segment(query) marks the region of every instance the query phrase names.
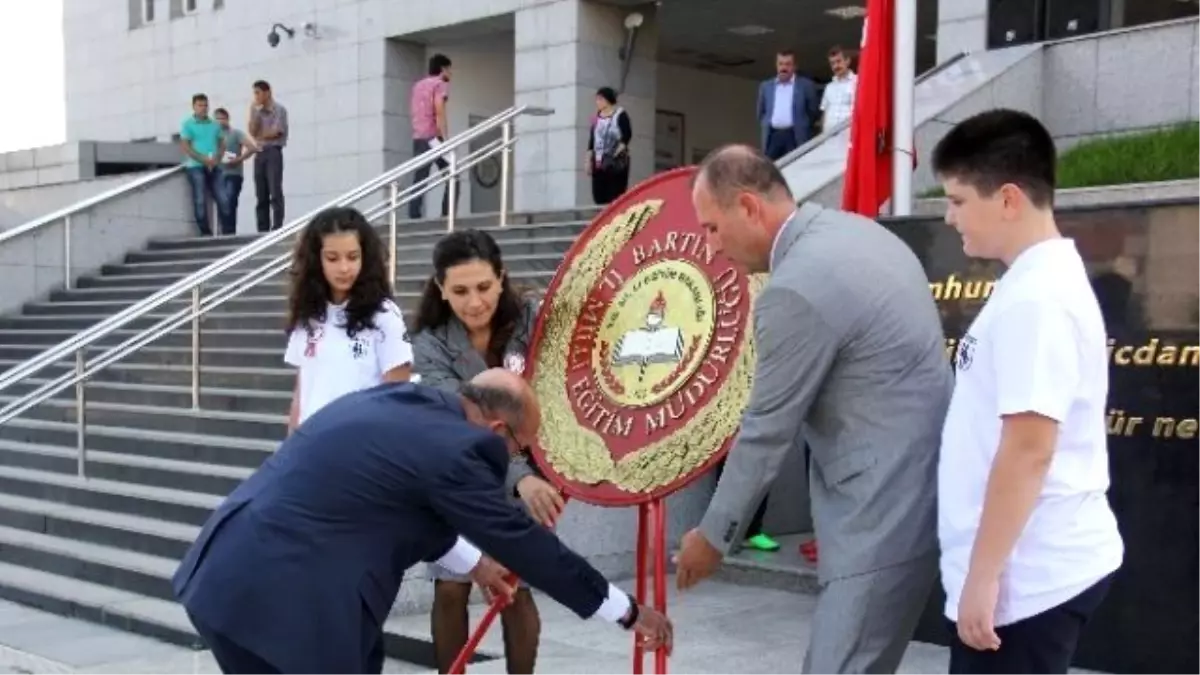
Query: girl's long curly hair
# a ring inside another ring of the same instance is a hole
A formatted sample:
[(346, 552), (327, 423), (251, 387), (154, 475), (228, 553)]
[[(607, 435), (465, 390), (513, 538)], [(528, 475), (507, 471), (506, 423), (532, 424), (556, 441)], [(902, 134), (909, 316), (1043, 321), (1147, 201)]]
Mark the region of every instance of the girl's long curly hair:
[(329, 235), (352, 232), (356, 234), (361, 248), (361, 269), (349, 293), (345, 308), (347, 334), (352, 337), (362, 331), (375, 328), (374, 317), (383, 307), (384, 301), (393, 299), (392, 286), (388, 278), (384, 246), (379, 236), (360, 211), (349, 207), (331, 207), (320, 212), (311, 220), (298, 239), (293, 255), (288, 306), (287, 329), (289, 333), (299, 327), (311, 330), (312, 324), (325, 321), (328, 304), (332, 301), (332, 292), (323, 272), (321, 256), (324, 238)]
[(523, 317), (523, 298), (514, 287), (505, 271), (499, 246), (491, 236), (483, 231), (468, 229), (451, 233), (442, 238), (434, 247), (432, 258), (434, 273), (426, 283), (415, 322), (414, 332), (444, 326), (451, 320), (458, 320), (448, 302), (443, 299), (440, 285), (444, 283), (447, 271), (451, 267), (477, 260), (488, 263), (497, 277), (501, 279), (501, 290), (491, 322), (491, 333), (485, 360), (494, 368), (502, 362), (507, 344)]

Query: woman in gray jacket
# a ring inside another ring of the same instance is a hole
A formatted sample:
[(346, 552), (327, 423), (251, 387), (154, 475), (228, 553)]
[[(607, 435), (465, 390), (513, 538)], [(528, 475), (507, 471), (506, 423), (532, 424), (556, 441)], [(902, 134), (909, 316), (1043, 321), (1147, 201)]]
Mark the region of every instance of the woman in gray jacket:
[[(519, 373), (524, 369), (538, 308), (537, 299), (521, 297), (514, 289), (504, 268), (499, 247), (490, 235), (475, 229), (451, 233), (437, 243), (433, 252), (434, 274), (427, 284), (420, 304), (412, 343), (415, 374), (420, 375), (420, 383), (453, 392), (486, 368), (504, 367)], [(471, 589), (471, 581), (432, 564), (429, 571), (436, 584), (431, 627), (439, 672), (446, 673), (469, 637), (468, 601)], [(501, 613), (508, 673), (533, 673), (540, 632), (540, 616), (528, 587), (519, 588), (511, 605)], [(559, 492), (542, 478), (526, 459), (517, 459), (510, 465), (507, 484), (516, 504), (524, 506), (535, 520), (552, 528), (564, 506)]]

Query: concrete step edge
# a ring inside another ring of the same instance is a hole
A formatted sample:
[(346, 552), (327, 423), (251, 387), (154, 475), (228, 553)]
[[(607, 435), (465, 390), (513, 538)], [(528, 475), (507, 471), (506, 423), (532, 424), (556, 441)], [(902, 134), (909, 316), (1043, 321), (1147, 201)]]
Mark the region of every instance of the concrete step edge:
[[(183, 262), (204, 262), (208, 264), (221, 260), (225, 256), (213, 256), (178, 260), (131, 262), (116, 263), (104, 266), (110, 268), (174, 267)], [(576, 241), (576, 236), (556, 236), (540, 238), (496, 240), (502, 249), (506, 245), (518, 245), (536, 243), (564, 243)], [(503, 256), (506, 262), (552, 259), (562, 258), (562, 253), (515, 253)], [(103, 273), (105, 274), (83, 277), (88, 279), (107, 278), (121, 278), (145, 276), (162, 276), (158, 274), (125, 274)], [(397, 266), (408, 265), (430, 265), (431, 261), (425, 257), (417, 258), (397, 258)], [(279, 257), (275, 254), (254, 256), (244, 262), (263, 262)], [(235, 268), (222, 273), (227, 274), (245, 273), (245, 270)], [(433, 243), (421, 247), (433, 248)], [(142, 253), (147, 252), (143, 250), (137, 252)]]
[[(273, 423), (286, 421), (286, 415), (212, 410), (193, 410), (189, 408), (182, 408), (110, 402), (90, 401), (86, 404), (90, 409), (150, 415), (188, 415), (200, 418), (250, 422)], [(41, 404), (59, 407), (75, 406), (75, 400), (50, 399)], [(9, 403), (16, 400), (16, 396), (0, 395), (0, 402)]]
[(66, 520), (117, 529), (153, 536), (168, 538), (187, 543), (193, 542), (200, 532), (200, 527), (177, 522), (157, 519), (101, 509), (81, 507), (64, 503), (15, 495), (0, 494), (0, 508), (52, 518)]
[(104, 566), (129, 570), (156, 577), (170, 579), (179, 563), (171, 559), (99, 544), (4, 526), (0, 526), (0, 548), (8, 546), (16, 546)]
[(215, 495), (93, 478), (84, 479), (77, 476), (39, 470), (5, 466), (0, 466), (0, 477), (28, 481), (107, 494), (112, 494), (151, 501), (179, 504), (200, 508), (215, 509), (224, 498)]
[[(178, 473), (244, 480), (254, 472), (251, 468), (178, 460), (89, 449), (86, 454), (88, 462), (105, 463), (132, 467), (156, 469)], [(77, 452), (74, 448), (52, 445), (9, 440), (0, 438), (0, 448), (15, 452), (56, 456), (75, 460)]]
[[(124, 439), (180, 443), (210, 447), (219, 446), (227, 449), (273, 451), (278, 447), (280, 441), (254, 438), (195, 434), (179, 431), (162, 431), (149, 429), (89, 424), (86, 431), (90, 435), (107, 436)], [(71, 422), (19, 417), (4, 424), (18, 427), (53, 430), (57, 429), (74, 432), (76, 428), (75, 423)]]
[[(296, 371), (291, 367), (270, 368), (256, 367), (215, 366), (205, 365), (203, 369), (205, 373), (215, 373), (231, 375), (278, 375), (283, 374), (294, 375)], [(165, 365), (125, 363), (120, 362), (109, 366), (105, 369), (172, 371), (183, 373), (190, 373), (191, 365)], [(0, 366), (15, 366), (25, 362), (23, 360), (13, 359), (0, 359)]]
[[(512, 222), (502, 228), (499, 224), (468, 228), (485, 231), (490, 233), (557, 227), (580, 226), (586, 227), (599, 212), (595, 211), (586, 220), (572, 219), (560, 221), (534, 223)], [(397, 232), (397, 239), (402, 239), (445, 234), (443, 221), (424, 221), (425, 223), (439, 226), (428, 230), (411, 230), (412, 221), (403, 220), (398, 223)], [(155, 245), (205, 241), (198, 236), (186, 236), (153, 238), (148, 241), (147, 250)], [(230, 246), (239, 248), (257, 240), (262, 235), (252, 234), (239, 234), (228, 237), (219, 237), (218, 239), (227, 240)], [(473, 214), (467, 217), (467, 221), (486, 218), (486, 214)], [(377, 230), (383, 229), (386, 225), (377, 223), (375, 226)], [(285, 245), (292, 240), (284, 239), (279, 243)], [(572, 211), (572, 213), (584, 213), (584, 211)], [(219, 246), (215, 243), (208, 246)], [(196, 248), (205, 248), (201, 245)]]
[[(171, 385), (135, 383), (114, 381), (92, 380), (87, 383), (88, 389), (104, 389), (120, 391), (143, 391), (173, 394), (190, 394), (190, 387)], [(270, 399), (276, 399), (289, 402), (292, 398), (292, 392), (252, 389), (245, 389), (214, 387), (203, 387), (201, 391), (202, 395), (208, 395), (253, 398)], [(42, 378), (29, 378), (23, 381), (38, 385), (45, 384), (51, 380)]]
[[(282, 362), (283, 348), (278, 349), (241, 347), (202, 347), (203, 351), (209, 353), (225, 353), (270, 356), (278, 356)], [(139, 349), (132, 353), (145, 351), (154, 352), (185, 352), (190, 354), (191, 346), (157, 346), (152, 343)], [(53, 345), (12, 343), (1, 346), (6, 349), (29, 349), (41, 352), (47, 351)], [(112, 346), (101, 346), (94, 343), (87, 348), (92, 351), (106, 351), (113, 348)]]
[(166, 628), (180, 636), (172, 641), (183, 645), (182, 635), (191, 635), (190, 646), (197, 649), (203, 646), (191, 625), (182, 606), (175, 603), (94, 583), (13, 564), (0, 562), (0, 586), (11, 590), (1, 595), (21, 604), (38, 606), (20, 597), (29, 594), (40, 595), (68, 606), (99, 610), (99, 621), (83, 617), (94, 622), (125, 627), (126, 618)]

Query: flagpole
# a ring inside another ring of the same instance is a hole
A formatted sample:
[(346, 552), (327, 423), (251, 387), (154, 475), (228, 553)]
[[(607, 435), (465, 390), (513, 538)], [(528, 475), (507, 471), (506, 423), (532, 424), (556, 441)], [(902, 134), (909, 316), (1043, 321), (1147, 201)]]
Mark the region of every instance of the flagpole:
[(893, 83), (894, 90), (893, 141), (893, 163), (892, 215), (911, 216), (913, 197), (913, 175), (915, 63), (917, 32), (917, 0), (894, 0), (894, 34)]

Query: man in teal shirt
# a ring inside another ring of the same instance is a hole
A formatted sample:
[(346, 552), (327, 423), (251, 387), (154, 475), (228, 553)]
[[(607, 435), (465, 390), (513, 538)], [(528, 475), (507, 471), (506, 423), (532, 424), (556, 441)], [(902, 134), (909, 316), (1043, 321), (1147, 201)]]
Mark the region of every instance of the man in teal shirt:
[(223, 140), (219, 124), (208, 115), (208, 97), (203, 93), (192, 96), (193, 114), (183, 121), (180, 136), (180, 143), (185, 156), (185, 167), (191, 187), (194, 215), (200, 234), (206, 236), (211, 235), (208, 205), (210, 199), (217, 200), (217, 171), (223, 152)]

